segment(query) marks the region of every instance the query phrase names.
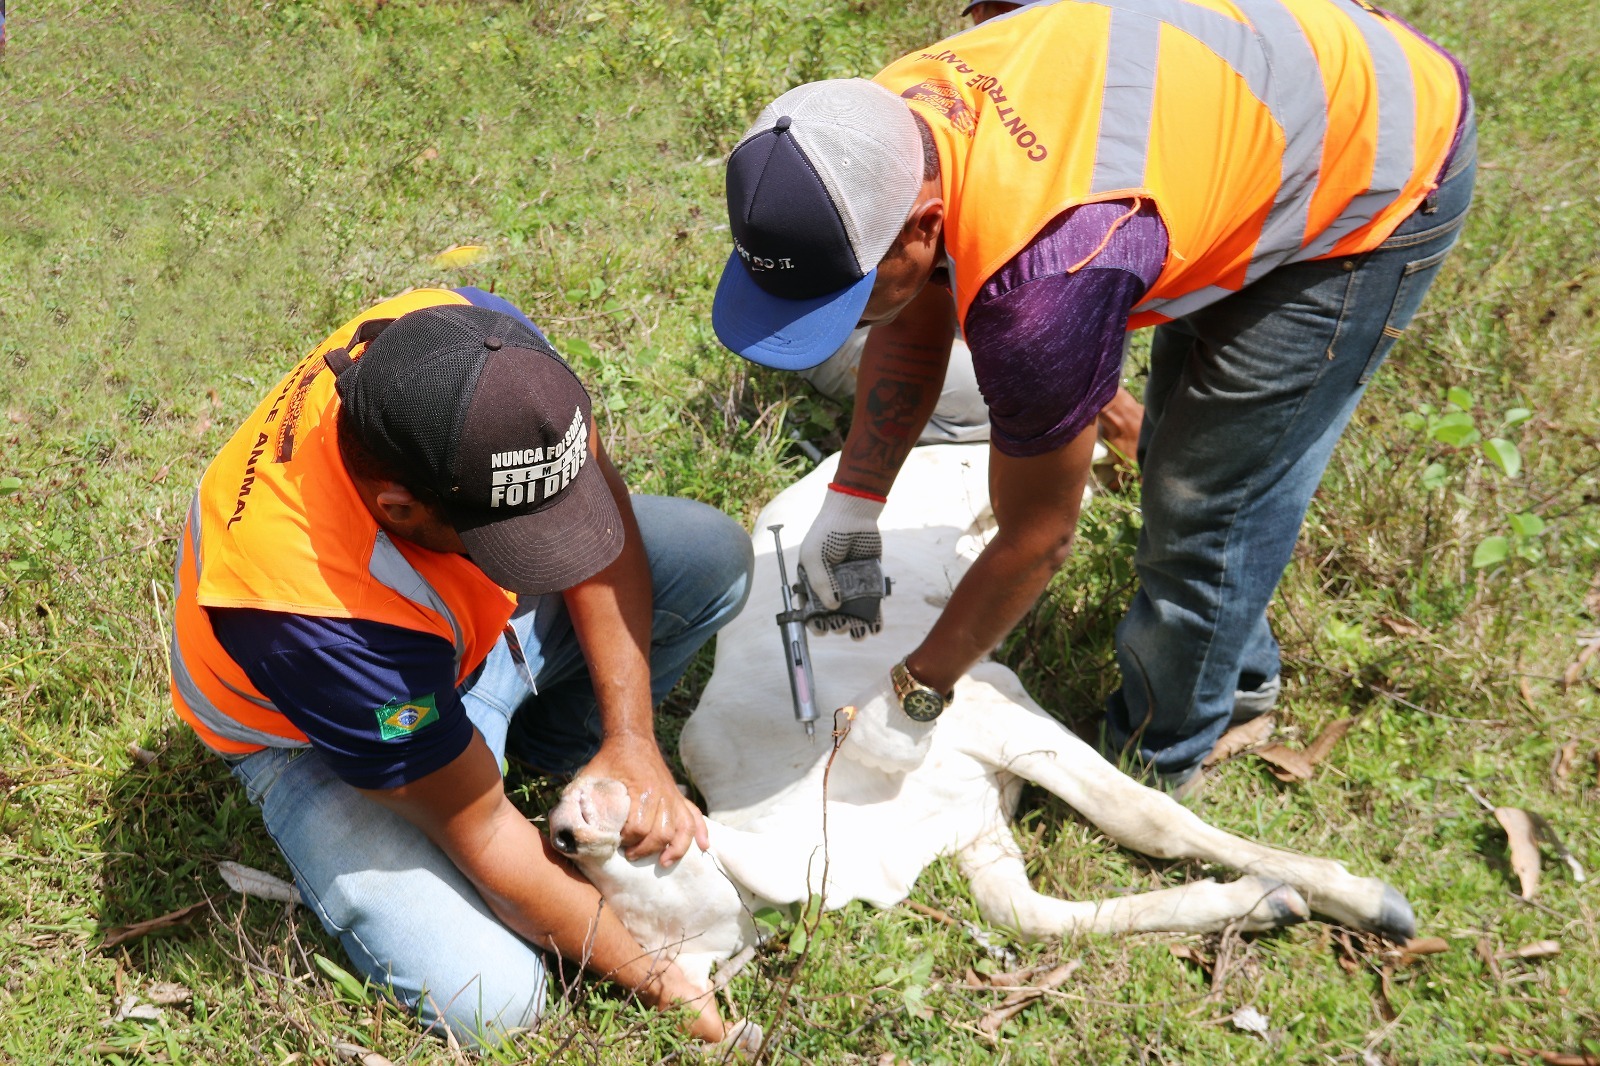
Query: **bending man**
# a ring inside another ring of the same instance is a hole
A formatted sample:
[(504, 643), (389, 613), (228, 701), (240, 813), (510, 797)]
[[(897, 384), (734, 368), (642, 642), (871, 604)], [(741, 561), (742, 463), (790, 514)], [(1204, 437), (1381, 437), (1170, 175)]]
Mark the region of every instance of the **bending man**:
[(734, 248), (717, 293), (713, 322), (724, 345), (761, 364), (796, 370), (828, 356), (853, 327), (872, 325), (859, 388), (887, 418), (858, 404), (834, 486), (801, 551), (816, 599), (855, 618), (875, 612), (876, 515), (914, 436), (900, 423), (924, 418), (937, 394), (952, 310), (967, 340), (990, 416), (997, 536), (960, 584), (935, 627), (861, 704), (885, 766), (917, 760), (928, 728), (902, 713), (935, 714), (956, 678), (987, 654), (1034, 604), (1070, 548), (1093, 443), (1095, 416), (1115, 391), (1125, 330), (1157, 324), (1139, 446), (1144, 522), (1136, 563), (1141, 584), (1116, 636), (1122, 686), (1107, 701), (1106, 743), (1175, 788), (1191, 775), (1233, 717), (1264, 713), (1277, 698), (1280, 655), (1265, 615), (1333, 446), (1370, 379), (1413, 314), (1459, 231), (1474, 183), (1475, 133), (1465, 74), (1453, 58), (1399, 19), (1353, 0), (1245, 0), (1227, 9), (1177, 0), (1034, 3), (896, 61), (873, 79), (804, 84), (765, 109), (728, 159), (727, 192)]

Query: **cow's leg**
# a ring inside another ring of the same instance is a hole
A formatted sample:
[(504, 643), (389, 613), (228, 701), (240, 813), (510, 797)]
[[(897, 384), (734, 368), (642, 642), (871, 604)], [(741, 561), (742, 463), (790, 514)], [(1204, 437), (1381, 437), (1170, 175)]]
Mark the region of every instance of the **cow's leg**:
[(1404, 896), (1381, 880), (1354, 876), (1340, 863), (1263, 846), (1213, 827), (1162, 792), (1141, 785), (1105, 761), (1098, 753), (1036, 707), (1007, 670), (996, 691), (977, 693), (984, 701), (986, 752), (975, 754), (1056, 794), (1119, 843), (1135, 851), (1165, 859), (1190, 859), (1217, 863), (1293, 887), (1318, 914), (1401, 941), (1415, 934), (1415, 918)]
[(1228, 884), (1205, 881), (1163, 890), (1096, 901), (1071, 901), (1045, 896), (1032, 889), (1027, 877), (1022, 857), (1008, 826), (1001, 824), (990, 829), (958, 854), (959, 865), (969, 880), (980, 911), (990, 924), (1011, 928), (1033, 939), (1081, 933), (1111, 934), (1144, 931), (1217, 932), (1232, 924), (1244, 931), (1261, 931), (1305, 920), (1310, 915), (1303, 900), (1290, 886), (1258, 877), (1245, 877)]

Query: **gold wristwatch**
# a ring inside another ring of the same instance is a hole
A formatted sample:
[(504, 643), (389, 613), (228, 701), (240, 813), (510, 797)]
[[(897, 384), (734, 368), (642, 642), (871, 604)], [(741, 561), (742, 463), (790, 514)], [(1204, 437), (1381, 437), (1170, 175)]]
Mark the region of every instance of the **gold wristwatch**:
[(938, 718), (953, 701), (954, 693), (942, 694), (917, 680), (909, 671), (906, 661), (903, 659), (892, 667), (890, 677), (893, 688), (902, 710), (910, 719), (920, 722), (930, 722)]

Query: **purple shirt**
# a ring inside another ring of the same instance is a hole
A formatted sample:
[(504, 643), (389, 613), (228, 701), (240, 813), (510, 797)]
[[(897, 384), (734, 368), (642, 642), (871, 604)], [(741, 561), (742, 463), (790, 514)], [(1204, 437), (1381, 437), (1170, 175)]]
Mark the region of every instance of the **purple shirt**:
[(1166, 227), (1148, 201), (1130, 215), (1135, 201), (1121, 200), (1077, 206), (1054, 219), (1027, 246), (984, 284), (968, 311), (964, 329), (978, 383), (990, 413), (992, 442), (1006, 456), (1036, 456), (1060, 448), (1089, 426), (1119, 387), (1128, 315), (1159, 275), (1169, 246)]

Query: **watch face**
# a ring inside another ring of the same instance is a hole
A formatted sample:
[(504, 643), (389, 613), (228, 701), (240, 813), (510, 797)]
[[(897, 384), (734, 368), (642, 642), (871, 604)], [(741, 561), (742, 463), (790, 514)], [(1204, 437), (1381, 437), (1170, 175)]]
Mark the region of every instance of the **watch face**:
[(913, 720), (920, 722), (927, 722), (936, 719), (945, 709), (945, 700), (936, 693), (923, 689), (917, 689), (903, 695), (901, 703), (904, 713)]

